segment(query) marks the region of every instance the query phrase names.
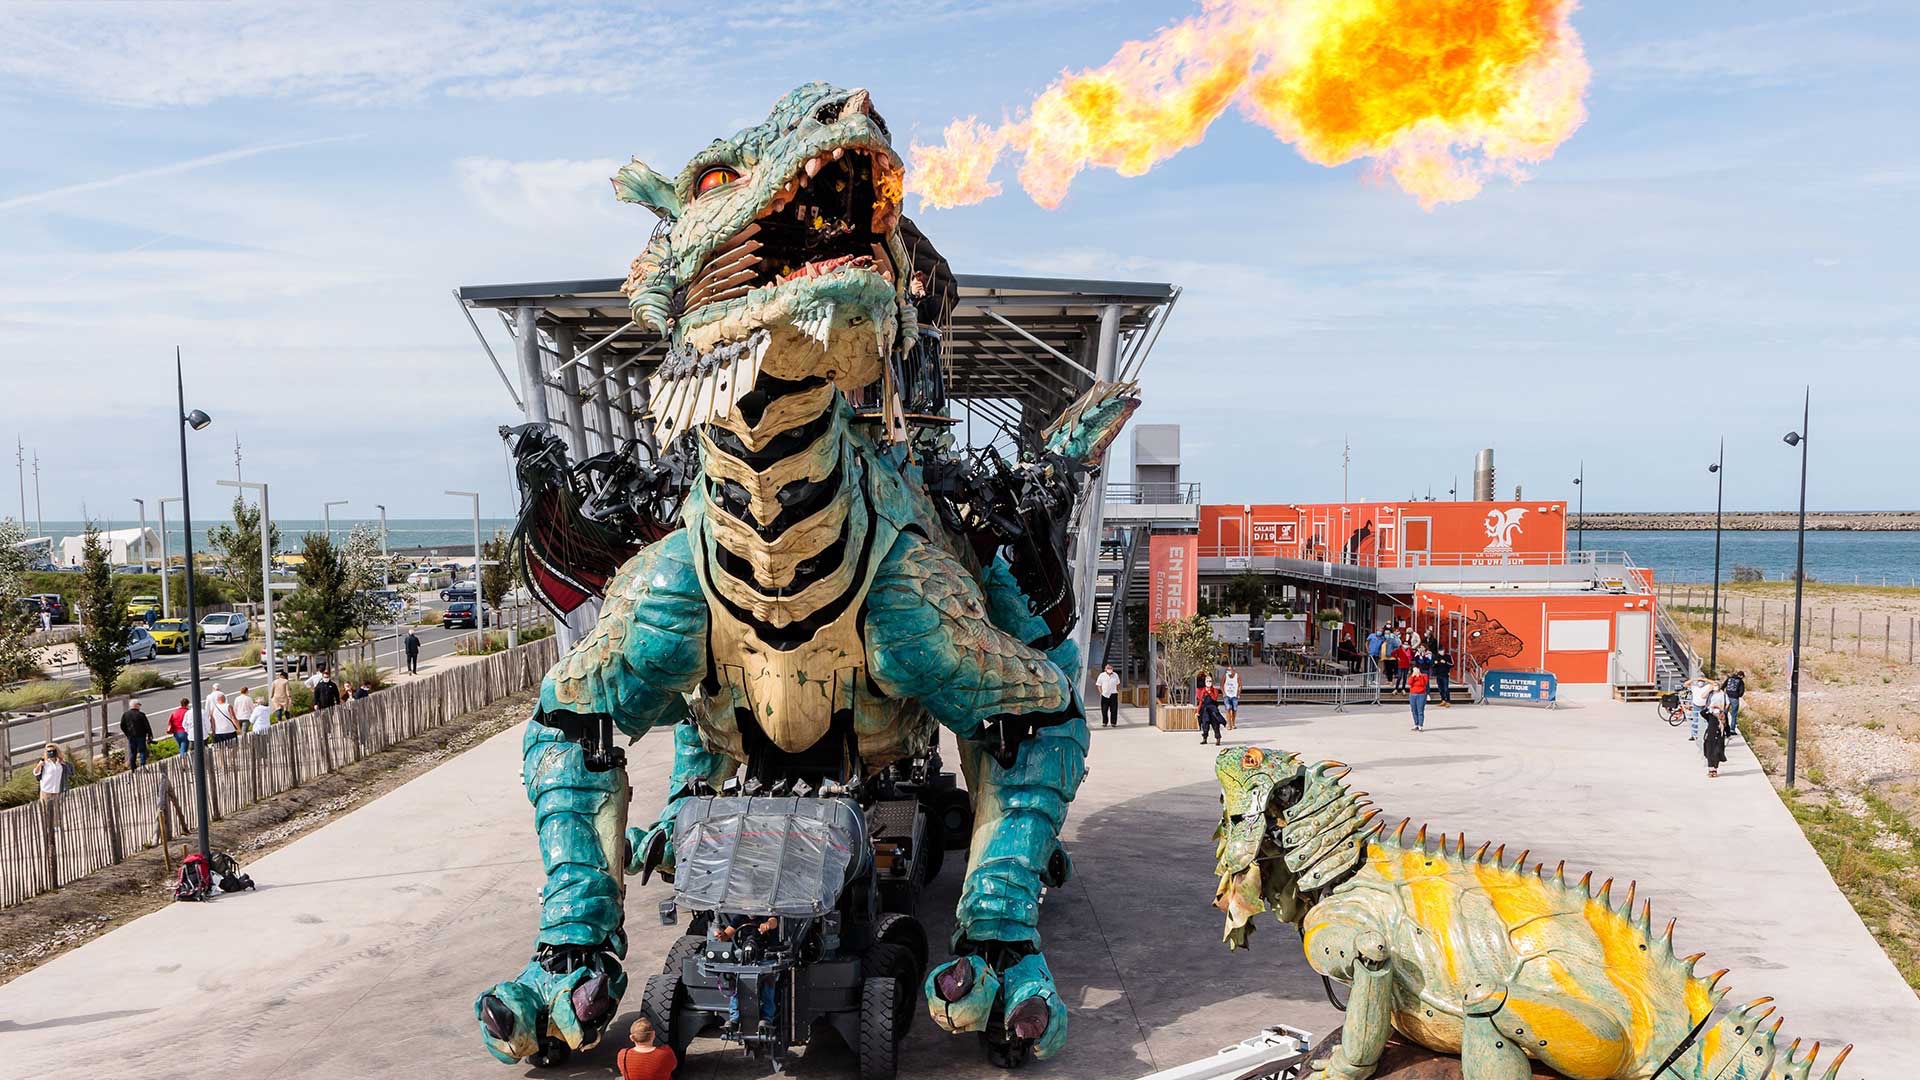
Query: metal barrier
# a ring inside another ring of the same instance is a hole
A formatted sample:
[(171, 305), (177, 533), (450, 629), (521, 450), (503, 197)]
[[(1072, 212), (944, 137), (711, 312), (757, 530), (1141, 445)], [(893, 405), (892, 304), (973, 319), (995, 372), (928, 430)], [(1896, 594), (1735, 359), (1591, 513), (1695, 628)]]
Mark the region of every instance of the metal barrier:
[(1196, 482), (1162, 482), (1122, 483), (1116, 482), (1105, 485), (1104, 498), (1107, 503), (1138, 504), (1196, 504), (1200, 502), (1200, 484)]

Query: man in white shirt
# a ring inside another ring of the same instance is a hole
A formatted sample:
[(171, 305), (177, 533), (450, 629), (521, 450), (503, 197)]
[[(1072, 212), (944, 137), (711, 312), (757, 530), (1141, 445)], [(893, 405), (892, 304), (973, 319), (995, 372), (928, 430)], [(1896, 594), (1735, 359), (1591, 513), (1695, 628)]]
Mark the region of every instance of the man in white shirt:
[(233, 715), (238, 725), (244, 726), (249, 723), (253, 712), (254, 702), (250, 695), (249, 688), (244, 685), (231, 700), (231, 707)]
[(1716, 685), (1709, 695), (1707, 709), (1710, 716), (1710, 722), (1717, 723), (1727, 726), (1728, 705), (1729, 700), (1724, 687)]
[(1228, 729), (1237, 727), (1237, 708), (1241, 687), (1240, 679), (1237, 672), (1229, 665), (1225, 671), (1222, 687), (1223, 704), (1225, 709)]
[(220, 685), (216, 683), (205, 704), (205, 711), (210, 721), (212, 734), (209, 741), (215, 745), (234, 740), (238, 735), (238, 729), (231, 706)]
[(1101, 727), (1117, 727), (1118, 711), (1118, 692), (1120, 685), (1120, 679), (1112, 664), (1105, 664), (1102, 673), (1096, 679), (1096, 687), (1101, 703)]
[(1689, 696), (1689, 741), (1697, 741), (1703, 711), (1708, 708), (1715, 685), (1712, 681), (1704, 677), (1697, 676), (1686, 684), (1686, 690)]

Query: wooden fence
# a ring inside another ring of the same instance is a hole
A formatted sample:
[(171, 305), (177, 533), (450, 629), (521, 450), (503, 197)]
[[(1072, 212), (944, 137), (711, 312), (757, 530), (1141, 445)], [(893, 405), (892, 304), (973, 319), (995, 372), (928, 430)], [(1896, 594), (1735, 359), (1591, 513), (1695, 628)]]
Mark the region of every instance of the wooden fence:
[[(210, 748), (207, 765), (210, 816), (217, 820), (244, 807), (424, 733), (466, 713), (537, 685), (557, 656), (557, 639), (549, 637), (427, 676), (419, 680), (274, 725), (266, 732)], [(181, 813), (195, 804), (192, 755), (181, 755), (71, 790), (58, 798), (0, 811), (0, 908), (5, 908), (110, 865), (159, 842), (163, 835), (179, 838), (191, 833), (191, 821)]]
[[(1920, 664), (1920, 618), (1882, 611), (1871, 613), (1854, 608), (1842, 609), (1805, 603), (1802, 610), (1801, 639), (1803, 646)], [(1723, 588), (1720, 605), (1722, 629), (1738, 626), (1783, 642), (1792, 637), (1793, 600), (1752, 597)], [(1694, 618), (1711, 618), (1713, 603), (1712, 585), (1658, 585), (1658, 596), (1665, 605), (1686, 608)]]

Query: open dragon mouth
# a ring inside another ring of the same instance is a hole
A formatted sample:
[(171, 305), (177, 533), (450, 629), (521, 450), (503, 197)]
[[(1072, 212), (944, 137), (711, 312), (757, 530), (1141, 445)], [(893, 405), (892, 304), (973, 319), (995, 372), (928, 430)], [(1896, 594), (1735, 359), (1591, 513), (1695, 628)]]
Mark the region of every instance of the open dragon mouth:
[(855, 269), (875, 272), (892, 286), (897, 274), (886, 240), (900, 220), (900, 167), (889, 158), (859, 146), (842, 146), (809, 158), (771, 197), (749, 225), (716, 246), (687, 290), (684, 312), (736, 299), (758, 288)]

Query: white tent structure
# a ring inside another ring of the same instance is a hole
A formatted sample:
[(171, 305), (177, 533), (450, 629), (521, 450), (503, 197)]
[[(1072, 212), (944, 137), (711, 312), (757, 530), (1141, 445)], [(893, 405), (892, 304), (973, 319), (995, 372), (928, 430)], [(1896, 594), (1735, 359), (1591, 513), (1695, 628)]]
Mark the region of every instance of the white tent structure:
[[(142, 557), (144, 540), (144, 554), (148, 560), (158, 560), (161, 548), (159, 534), (152, 528), (135, 527), (101, 532), (101, 541), (107, 547), (109, 563), (116, 565), (137, 564)], [(70, 568), (84, 565), (84, 535), (71, 535), (61, 538), (59, 565)]]

